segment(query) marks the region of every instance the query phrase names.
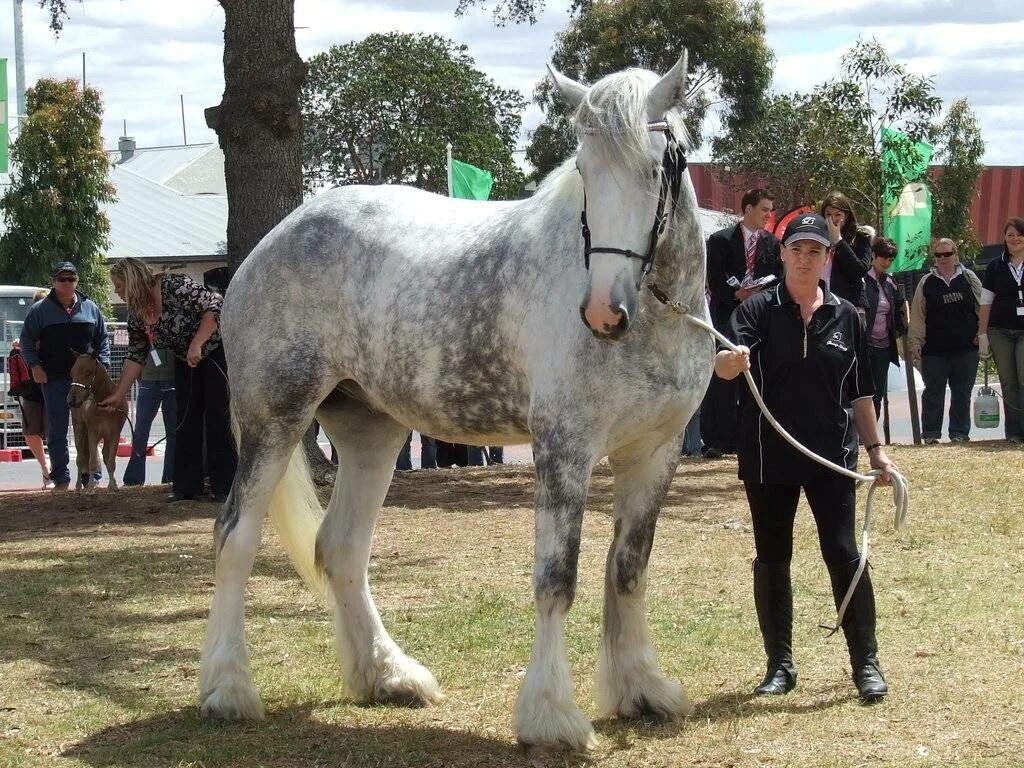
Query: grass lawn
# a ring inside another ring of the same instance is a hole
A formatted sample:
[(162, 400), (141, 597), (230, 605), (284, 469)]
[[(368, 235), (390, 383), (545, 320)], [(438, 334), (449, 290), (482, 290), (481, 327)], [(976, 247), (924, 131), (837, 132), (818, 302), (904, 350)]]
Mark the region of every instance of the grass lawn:
[[(422, 766), (876, 766), (1024, 766), (1024, 452), (1000, 442), (893, 448), (891, 454), (912, 481), (909, 528), (892, 531), (890, 493), (879, 493), (872, 571), (879, 604), (879, 653), (893, 693), (882, 705), (862, 707), (855, 696), (842, 635), (825, 640), (818, 625), (835, 617), (827, 578), (807, 508), (798, 517), (794, 641), (801, 682), (790, 696), (756, 701), (747, 695), (763, 673), (763, 655), (751, 597), (752, 533), (734, 461), (683, 460), (663, 511), (651, 563), (648, 610), (664, 670), (683, 681), (697, 709), (691, 718), (673, 723), (598, 721), (599, 748), (589, 756), (523, 749), (514, 742), (510, 715), (532, 644), (532, 469), (513, 467), (406, 473), (396, 478), (378, 527), (370, 580), (386, 625), (401, 646), (432, 669), (448, 696), (439, 706), (419, 709), (356, 706), (347, 698), (337, 672), (330, 616), (294, 574), (269, 526), (248, 592), (248, 636), (255, 680), (267, 706), (266, 722), (240, 725), (200, 721), (196, 691), (199, 654), (213, 583), (212, 504), (163, 505), (158, 487), (86, 495), (0, 494), (0, 767), (12, 766)], [(568, 622), (567, 641), (581, 708), (595, 713), (593, 676), (601, 613), (602, 568), (611, 532), (611, 477), (601, 470), (594, 479), (582, 547), (578, 596)]]

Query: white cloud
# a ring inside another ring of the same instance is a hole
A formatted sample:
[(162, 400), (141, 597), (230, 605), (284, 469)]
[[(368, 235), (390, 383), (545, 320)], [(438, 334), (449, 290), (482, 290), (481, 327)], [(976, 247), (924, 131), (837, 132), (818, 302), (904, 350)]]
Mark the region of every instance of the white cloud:
[[(777, 57), (773, 87), (781, 92), (807, 88), (837, 74), (839, 56), (861, 36), (875, 36), (914, 71), (934, 76), (937, 90), (946, 102), (967, 96), (977, 112), (988, 147), (986, 161), (992, 164), (1021, 163), (1019, 148), (1024, 145), (1024, 111), (1011, 84), (1024, 80), (1024, 58), (1019, 55), (1024, 26), (1017, 0), (964, 3), (957, 0), (831, 0), (765, 0), (768, 40)], [(44, 76), (81, 78), (82, 51), (86, 51), (86, 80), (103, 92), (106, 108), (105, 143), (113, 148), (124, 123), (142, 147), (182, 142), (180, 94), (184, 97), (186, 126), (189, 142), (215, 140), (205, 125), (203, 109), (219, 103), (223, 90), (223, 12), (215, 0), (177, 0), (173, 3), (114, 0), (69, 1), (71, 16), (59, 40), (47, 29), (48, 16), (33, 0), (24, 2), (27, 83)], [(564, 26), (569, 0), (549, 0), (537, 26), (495, 27), (488, 12), (474, 11), (459, 19), (454, 18), (455, 0), (295, 0), (296, 46), (303, 57), (374, 32), (392, 31), (441, 33), (467, 45), (478, 66), (504, 87), (518, 89), (528, 100), (543, 71), (555, 34)], [(12, 114), (14, 110), (13, 34), (9, 23), (0, 24), (0, 55), (10, 58), (8, 79)], [(541, 115), (532, 105), (524, 115), (524, 127), (533, 128)], [(11, 19), (11, 0), (0, 0), (0, 18)]]

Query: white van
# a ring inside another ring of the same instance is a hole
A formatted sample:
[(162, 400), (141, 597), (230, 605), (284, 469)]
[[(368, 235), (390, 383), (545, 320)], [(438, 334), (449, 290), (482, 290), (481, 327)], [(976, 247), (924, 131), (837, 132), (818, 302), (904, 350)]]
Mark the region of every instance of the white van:
[[(0, 321), (5, 325), (9, 322), (23, 322), (33, 302), (33, 297), (38, 290), (48, 291), (50, 289), (27, 286), (20, 286), (0, 285)], [(3, 338), (7, 339), (11, 333), (7, 332)]]

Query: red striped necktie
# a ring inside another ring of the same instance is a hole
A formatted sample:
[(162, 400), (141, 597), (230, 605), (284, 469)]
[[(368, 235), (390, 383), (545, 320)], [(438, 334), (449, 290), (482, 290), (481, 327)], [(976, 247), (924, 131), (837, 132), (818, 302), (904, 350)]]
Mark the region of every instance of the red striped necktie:
[(749, 236), (747, 241), (745, 253), (746, 259), (746, 272), (749, 276), (753, 273), (758, 235), (756, 231)]

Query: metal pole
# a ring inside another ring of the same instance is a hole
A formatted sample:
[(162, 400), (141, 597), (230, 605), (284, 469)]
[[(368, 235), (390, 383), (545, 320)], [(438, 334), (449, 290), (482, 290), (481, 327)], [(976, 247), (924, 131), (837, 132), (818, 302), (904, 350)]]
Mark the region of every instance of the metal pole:
[(83, 95), (86, 87), (86, 52), (82, 51), (82, 87)]
[(181, 111), (181, 115), (183, 136), (183, 144), (187, 146), (187, 139), (185, 117), (184, 105), (183, 100), (183, 94), (180, 94)]
[[(911, 359), (909, 343), (909, 333), (904, 333), (903, 338), (903, 347), (905, 351), (905, 370), (913, 439), (915, 445), (922, 443), (920, 420), (913, 363)], [(915, 287), (913, 277), (913, 272), (904, 272), (899, 275), (904, 288), (904, 296), (913, 297)]]
[(447, 183), (448, 189), (448, 195), (449, 197), (453, 196), (452, 169), (452, 145), (449, 141), (446, 146)]
[(22, 9), (23, 0), (14, 0), (13, 8), (14, 14), (14, 39), (15, 51), (17, 124), (20, 130), (20, 125), (26, 116), (26, 94), (24, 64), (24, 43)]

